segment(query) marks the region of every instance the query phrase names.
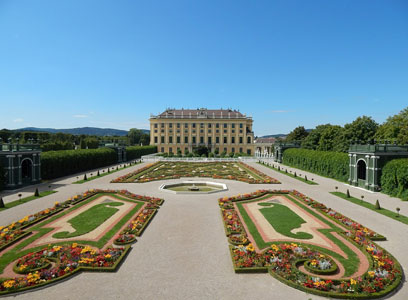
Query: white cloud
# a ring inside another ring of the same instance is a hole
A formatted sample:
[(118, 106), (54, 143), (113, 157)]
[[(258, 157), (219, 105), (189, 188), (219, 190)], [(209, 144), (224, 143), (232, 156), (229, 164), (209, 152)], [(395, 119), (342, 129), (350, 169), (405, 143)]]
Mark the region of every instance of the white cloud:
[(81, 114), (77, 114), (72, 116), (75, 118), (86, 118), (89, 116), (87, 115)]
[(269, 112), (274, 113), (287, 113), (291, 111), (287, 110), (272, 110)]
[(24, 119), (20, 118), (16, 118), (18, 119), (14, 119), (13, 122), (16, 123), (20, 123), (24, 121)]

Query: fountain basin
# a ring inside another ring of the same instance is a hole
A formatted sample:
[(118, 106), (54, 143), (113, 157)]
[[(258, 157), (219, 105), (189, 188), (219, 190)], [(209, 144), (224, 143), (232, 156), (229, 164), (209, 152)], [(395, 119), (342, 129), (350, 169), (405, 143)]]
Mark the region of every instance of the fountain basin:
[(183, 182), (164, 184), (161, 185), (159, 189), (170, 193), (179, 194), (207, 194), (219, 192), (228, 190), (227, 185), (222, 183), (202, 181), (183, 181)]

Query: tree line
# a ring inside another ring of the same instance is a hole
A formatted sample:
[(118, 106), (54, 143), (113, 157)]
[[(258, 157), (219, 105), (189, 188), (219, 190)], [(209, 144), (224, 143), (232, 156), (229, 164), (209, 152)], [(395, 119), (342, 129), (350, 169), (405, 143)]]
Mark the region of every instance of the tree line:
[(107, 136), (85, 135), (84, 134), (78, 135), (63, 133), (53, 133), (33, 131), (20, 131), (4, 129), (0, 130), (0, 137), (5, 144), (10, 138), (14, 143), (18, 141), (20, 144), (29, 143), (34, 140), (39, 144), (43, 152), (64, 150), (87, 149), (97, 149), (101, 143), (118, 143), (129, 146), (138, 145), (149, 145), (150, 141), (150, 135), (138, 129), (132, 128), (129, 131), (127, 136)]
[(359, 143), (363, 144), (374, 143), (385, 143), (408, 144), (408, 107), (397, 114), (389, 117), (383, 124), (379, 124), (370, 117), (366, 116), (357, 117), (354, 121), (343, 126), (328, 124), (317, 125), (315, 129), (308, 131), (302, 126), (298, 126), (288, 134), (284, 141), (289, 142), (300, 142), (301, 148), (313, 150), (326, 151), (347, 152), (351, 143)]

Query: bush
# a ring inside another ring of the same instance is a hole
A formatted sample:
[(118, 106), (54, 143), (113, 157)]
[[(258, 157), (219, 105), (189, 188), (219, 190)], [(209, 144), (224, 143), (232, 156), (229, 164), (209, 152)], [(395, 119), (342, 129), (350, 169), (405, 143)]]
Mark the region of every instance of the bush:
[(132, 160), (137, 159), (144, 155), (155, 153), (157, 152), (157, 147), (155, 146), (132, 146), (130, 147), (126, 147), (126, 156), (127, 160)]
[(407, 157), (402, 159), (395, 159), (390, 161), (386, 163), (382, 171), (381, 180), (381, 185), (382, 191), (392, 196), (396, 196), (405, 200), (408, 199), (408, 161)]
[(283, 163), (289, 166), (308, 171), (324, 176), (347, 182), (349, 175), (349, 158), (347, 153), (327, 151), (320, 151), (295, 148), (291, 148), (284, 151), (283, 156)]
[(51, 151), (42, 153), (41, 158), (41, 174), (43, 179), (51, 179), (73, 174), (95, 168), (97, 168), (116, 163), (117, 161), (117, 154), (113, 149), (105, 148), (99, 149), (85, 149), (73, 150)]

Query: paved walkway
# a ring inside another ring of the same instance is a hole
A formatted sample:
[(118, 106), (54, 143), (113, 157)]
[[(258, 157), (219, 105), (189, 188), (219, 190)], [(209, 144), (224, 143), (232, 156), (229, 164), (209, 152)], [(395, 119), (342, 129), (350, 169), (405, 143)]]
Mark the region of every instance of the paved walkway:
[[(53, 205), (55, 201), (64, 201), (69, 197), (93, 188), (101, 188), (126, 189), (134, 193), (164, 198), (165, 202), (143, 235), (134, 246), (129, 255), (116, 273), (82, 273), (63, 282), (41, 289), (18, 295), (18, 299), (169, 299), (326, 299), (299, 291), (278, 281), (268, 274), (234, 274), (217, 199), (224, 196), (250, 192), (260, 189), (295, 189), (331, 207), (376, 231), (387, 236), (388, 241), (379, 243), (393, 254), (400, 262), (405, 269), (408, 265), (408, 240), (401, 237), (408, 237), (408, 226), (329, 194), (337, 184), (343, 192), (347, 187), (336, 181), (310, 174), (319, 185), (312, 186), (254, 163), (249, 164), (281, 181), (281, 185), (253, 185), (235, 181), (223, 180), (211, 180), (227, 183), (228, 191), (207, 195), (175, 195), (159, 190), (159, 186), (164, 182), (110, 184), (112, 179), (144, 166), (144, 163), (83, 184), (70, 184), (76, 180), (76, 176), (55, 181), (51, 184), (59, 192), (1, 212), (0, 213), (0, 225), (6, 225), (27, 215)], [(379, 199), (383, 207), (394, 209), (397, 203), (401, 209), (401, 213), (408, 212), (408, 204), (381, 194), (372, 194), (349, 187), (352, 194), (358, 196), (362, 193), (368, 201)], [(391, 299), (408, 299), (408, 289), (405, 284)], [(170, 180), (166, 182), (176, 182), (179, 180)]]

